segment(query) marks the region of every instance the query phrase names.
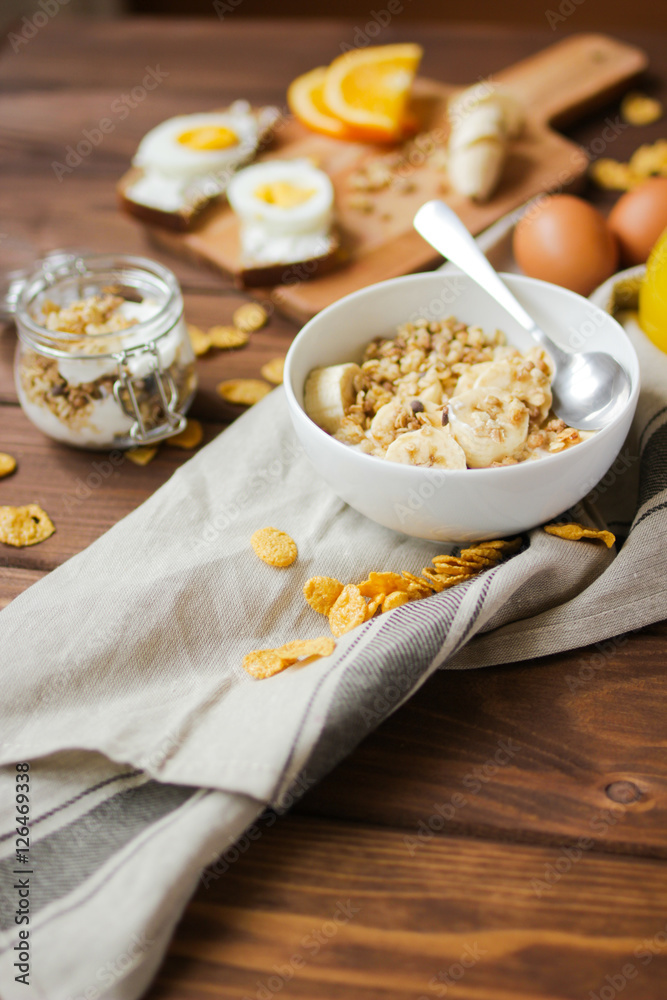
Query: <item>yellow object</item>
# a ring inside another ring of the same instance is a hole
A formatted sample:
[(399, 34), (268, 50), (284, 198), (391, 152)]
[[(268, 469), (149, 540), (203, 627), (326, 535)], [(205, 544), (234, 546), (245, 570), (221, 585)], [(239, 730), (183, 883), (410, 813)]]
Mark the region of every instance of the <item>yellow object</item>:
[(268, 204), (281, 208), (292, 208), (304, 203), (311, 198), (316, 190), (312, 188), (308, 189), (296, 186), (287, 181), (273, 181), (259, 186), (254, 192), (256, 198)]
[(329, 110), (324, 101), (323, 88), (327, 67), (319, 67), (296, 78), (290, 85), (287, 92), (287, 103), (295, 117), (304, 125), (316, 132), (340, 139), (350, 139), (354, 137), (352, 131)]
[(419, 45), (406, 43), (352, 50), (336, 58), (326, 71), (323, 86), (324, 103), (338, 120), (370, 139), (391, 141), (400, 138), (409, 94), (423, 51)]
[(646, 274), (639, 291), (639, 323), (642, 329), (657, 347), (667, 354), (667, 230), (665, 230), (656, 243), (648, 259)]
[(239, 143), (239, 139), (234, 131), (224, 126), (207, 125), (191, 129), (182, 133), (177, 137), (177, 141), (188, 148), (197, 151), (206, 151), (226, 149)]

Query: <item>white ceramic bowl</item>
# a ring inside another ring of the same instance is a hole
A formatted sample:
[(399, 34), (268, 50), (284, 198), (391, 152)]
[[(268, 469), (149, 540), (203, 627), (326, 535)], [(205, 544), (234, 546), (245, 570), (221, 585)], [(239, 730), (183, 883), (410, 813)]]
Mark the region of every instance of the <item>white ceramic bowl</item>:
[(566, 349), (609, 351), (623, 366), (631, 377), (632, 391), (626, 405), (606, 428), (572, 449), (535, 461), (491, 469), (441, 470), (408, 466), (365, 455), (334, 439), (310, 420), (303, 408), (303, 388), (309, 372), (316, 367), (361, 360), (364, 347), (374, 336), (393, 336), (397, 325), (423, 316), (433, 320), (453, 315), (465, 323), (505, 331), (509, 342), (526, 351), (533, 344), (529, 336), (490, 297), (464, 275), (433, 272), (392, 279), (355, 292), (324, 309), (303, 327), (288, 352), (284, 379), (290, 413), (297, 434), (313, 466), (340, 498), (379, 524), (418, 538), (445, 541), (464, 541), (510, 535), (549, 521), (583, 498), (604, 475), (620, 451), (634, 415), (639, 389), (639, 367), (636, 353), (621, 326), (611, 316), (582, 297), (563, 288), (523, 276), (503, 275), (518, 299), (552, 337)]

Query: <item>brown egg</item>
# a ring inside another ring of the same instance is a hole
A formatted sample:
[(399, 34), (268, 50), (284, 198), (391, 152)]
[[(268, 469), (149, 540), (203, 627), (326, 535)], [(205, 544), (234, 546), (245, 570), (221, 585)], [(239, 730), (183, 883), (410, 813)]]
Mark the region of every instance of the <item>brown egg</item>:
[(618, 249), (616, 241), (603, 216), (590, 204), (577, 197), (563, 194), (548, 197), (526, 212), (515, 228), (513, 240), (513, 250), (517, 262), (526, 275), (554, 283), (584, 295), (588, 294), (616, 271), (618, 262)]
[(652, 248), (667, 225), (667, 177), (654, 177), (645, 181), (619, 198), (608, 218), (608, 224), (617, 237), (620, 249), (621, 261), (625, 267), (646, 262)]

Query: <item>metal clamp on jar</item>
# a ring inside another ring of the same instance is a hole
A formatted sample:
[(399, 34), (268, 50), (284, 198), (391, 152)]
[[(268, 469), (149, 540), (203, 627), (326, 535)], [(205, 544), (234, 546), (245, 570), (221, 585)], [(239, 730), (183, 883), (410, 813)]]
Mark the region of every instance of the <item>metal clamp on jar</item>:
[(175, 276), (166, 268), (145, 258), (120, 255), (69, 255), (53, 261), (45, 260), (24, 284), (17, 303), (16, 320), (19, 338), (16, 355), (16, 385), (22, 408), (35, 425), (53, 438), (83, 448), (124, 448), (156, 442), (181, 431), (196, 388), (194, 357), (183, 315), (183, 299)]

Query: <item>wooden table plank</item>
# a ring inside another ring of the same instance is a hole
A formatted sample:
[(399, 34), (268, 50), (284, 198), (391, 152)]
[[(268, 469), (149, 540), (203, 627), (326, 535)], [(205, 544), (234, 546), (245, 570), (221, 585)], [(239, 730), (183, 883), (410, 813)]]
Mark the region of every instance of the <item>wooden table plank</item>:
[(261, 819), (256, 823), (259, 836), (236, 862), (234, 852), (204, 875), (147, 1000), (205, 1000), (280, 996), (313, 1000), (396, 1000), (451, 995), (463, 1000), (579, 1000), (608, 986), (608, 977), (628, 976), (628, 964), (634, 966), (623, 994), (629, 1000), (664, 1000), (667, 954), (666, 914), (667, 868), (660, 863), (580, 852), (570, 858), (560, 850), (498, 844), (451, 837), (435, 838), (413, 857), (401, 834), (369, 827), (286, 817), (269, 829)]
[[(18, 406), (0, 406), (0, 440), (3, 449), (13, 454), (19, 464), (16, 473), (0, 481), (0, 503), (17, 505), (37, 502), (47, 511), (56, 526), (56, 533), (39, 545), (22, 548), (0, 545), (0, 566), (42, 571), (51, 570), (84, 548), (151, 495), (193, 453), (173, 447), (163, 446), (149, 466), (139, 467), (117, 452), (112, 463), (108, 453), (77, 450), (47, 438), (30, 423)], [(219, 425), (207, 425), (204, 443), (212, 439), (221, 429)]]
[(667, 857), (667, 755), (663, 704), (666, 622), (635, 634), (566, 654), (480, 671), (439, 671), (419, 692), (297, 805), (299, 813), (399, 827), (420, 843), (434, 831), (553, 844), (589, 836), (599, 849)]
[(47, 573), (36, 570), (28, 570), (5, 566), (0, 571), (0, 611), (6, 606), (16, 597), (34, 583), (38, 582)]

